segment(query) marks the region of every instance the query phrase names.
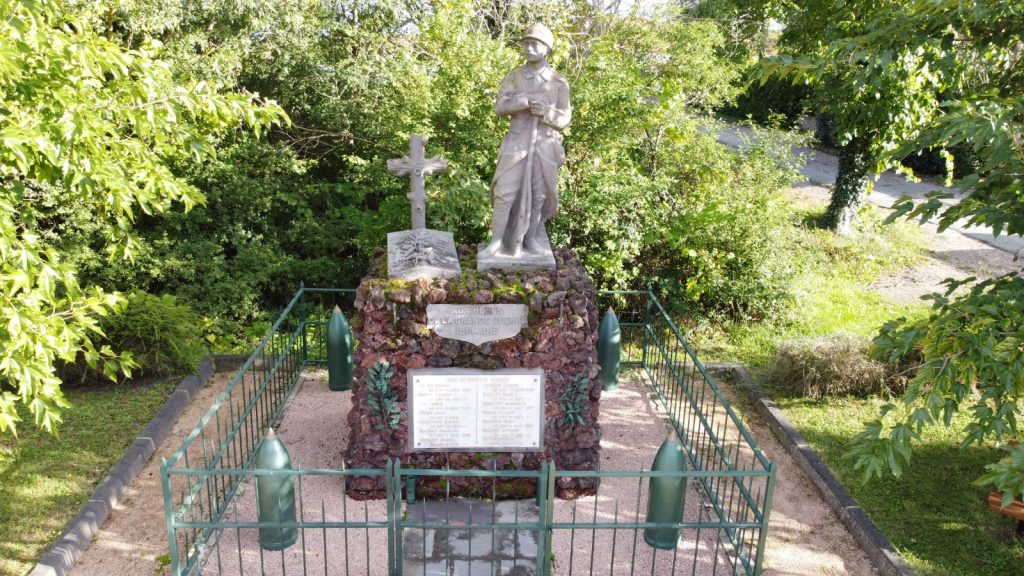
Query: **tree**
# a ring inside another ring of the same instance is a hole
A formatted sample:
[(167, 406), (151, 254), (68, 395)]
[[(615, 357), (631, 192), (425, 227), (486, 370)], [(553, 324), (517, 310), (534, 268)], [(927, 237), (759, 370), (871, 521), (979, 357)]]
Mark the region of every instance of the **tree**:
[(867, 46), (850, 44), (851, 39), (876, 33), (875, 25), (885, 20), (883, 16), (902, 7), (897, 1), (862, 0), (837, 6), (831, 2), (812, 2), (795, 12), (787, 12), (786, 30), (780, 39), (783, 54), (762, 60), (759, 67), (762, 83), (774, 75), (813, 85), (817, 112), (831, 116), (833, 137), (838, 147), (839, 166), (823, 225), (840, 233), (847, 233), (868, 186), (868, 177), (898, 163), (892, 152), (913, 137), (920, 126), (927, 124), (939, 111), (940, 98), (955, 88), (959, 78), (943, 74), (925, 65), (931, 55), (912, 51), (883, 54)]
[[(881, 163), (896, 161), (910, 152), (930, 147), (943, 149), (967, 143), (978, 159), (974, 171), (959, 182), (961, 199), (950, 203), (953, 193), (937, 192), (920, 204), (903, 197), (892, 216), (939, 220), (939, 230), (959, 221), (992, 227), (995, 234), (1022, 234), (1024, 226), (1024, 2), (999, 0), (917, 0), (877, 12), (864, 33), (835, 43), (836, 58), (855, 59), (863, 64), (853, 78), (866, 90), (886, 91), (891, 78), (886, 72), (896, 62), (914, 65), (913, 77), (945, 94), (943, 102), (930, 103), (935, 112), (897, 116), (909, 122), (901, 128), (902, 137), (881, 150)], [(931, 295), (932, 313), (921, 321), (900, 320), (886, 324), (875, 341), (877, 354), (893, 360), (921, 357), (909, 386), (898, 402), (883, 408), (879, 417), (855, 438), (850, 454), (866, 479), (887, 469), (897, 475), (912, 456), (912, 445), (924, 427), (950, 422), (957, 411), (968, 410), (972, 417), (962, 444), (1019, 438), (1018, 423), (1024, 403), (1024, 278), (1018, 273), (979, 282), (947, 280), (947, 291)], [(1004, 492), (1005, 503), (1024, 494), (1024, 450), (1017, 448), (1015, 456), (989, 467), (990, 472), (981, 480)]]
[[(407, 184), (385, 171), (385, 160), (406, 154), (410, 134), (425, 134), (429, 153), (448, 158), (449, 171), (428, 183), (428, 226), (457, 233), (460, 244), (484, 241), (490, 210), (488, 194), (497, 148), (508, 121), (493, 114), (494, 95), (502, 77), (521, 62), (519, 35), (527, 24), (541, 19), (556, 31), (555, 68), (570, 79), (575, 119), (565, 140), (567, 161), (560, 178), (561, 211), (549, 230), (555, 242), (571, 244), (581, 253), (593, 278), (606, 287), (651, 282), (703, 311), (759, 316), (776, 309), (788, 277), (774, 256), (783, 239), (781, 218), (759, 210), (777, 204), (773, 183), (788, 173), (766, 156), (733, 154), (700, 130), (698, 117), (733, 97), (738, 70), (719, 24), (672, 8), (650, 17), (604, 13), (588, 3), (496, 3), (485, 0), (383, 0), (367, 3), (325, 3), (318, 0), (215, 0), (183, 6), (174, 0), (95, 0), (87, 20), (95, 31), (132, 48), (158, 38), (176, 83), (214, 76), (231, 87), (256, 91), (279, 102), (295, 123), (260, 142), (241, 134), (224, 142), (215, 158), (200, 165), (176, 157), (171, 172), (203, 192), (208, 202), (192, 210), (141, 216), (135, 223), (135, 261), (112, 268), (92, 259), (103, 240), (93, 219), (77, 210), (67, 215), (57, 237), (64, 262), (78, 270), (80, 282), (115, 290), (143, 289), (155, 294), (172, 293), (203, 316), (206, 335), (218, 347), (238, 346), (248, 326), (288, 300), (301, 280), (308, 285), (354, 285), (364, 273), (368, 257), (383, 244), (386, 232), (408, 226)], [(697, 235), (696, 222), (717, 225), (721, 232), (709, 239)]]
[(77, 273), (47, 241), (64, 223), (60, 210), (55, 210), (55, 197), (88, 211), (99, 224), (108, 256), (115, 262), (132, 257), (136, 244), (132, 227), (140, 214), (162, 213), (176, 206), (191, 207), (204, 201), (200, 191), (170, 173), (166, 159), (187, 154), (195, 163), (213, 154), (218, 138), (247, 124), (258, 134), (287, 117), (273, 102), (262, 102), (253, 94), (219, 92), (217, 86), (201, 81), (185, 85), (175, 82), (168, 65), (159, 59), (159, 44), (151, 41), (129, 50), (92, 32), (86, 13), (69, 14), (53, 3), (28, 0), (0, 0), (0, 109), (0, 312), (5, 322), (0, 328), (0, 432), (16, 432), (19, 402), (26, 406), (38, 425), (52, 431), (67, 404), (54, 371), (56, 360), (72, 361), (81, 352), (92, 367), (101, 359), (108, 374), (132, 367), (131, 358), (92, 343), (99, 331), (96, 319), (123, 303), (121, 295), (78, 284)]
[[(714, 0), (736, 13), (768, 15), (786, 23), (779, 43), (785, 54), (765, 60), (760, 76), (777, 75), (815, 84), (821, 110), (835, 114), (840, 144), (840, 171), (829, 212), (829, 224), (848, 222), (867, 171), (895, 167), (907, 155), (931, 148), (943, 152), (950, 180), (954, 171), (951, 147), (968, 147), (976, 159), (958, 183), (959, 193), (935, 192), (922, 203), (905, 197), (896, 203), (891, 219), (903, 217), (938, 221), (940, 231), (957, 222), (991, 227), (995, 235), (1024, 233), (1024, 34), (1024, 3), (1019, 0), (929, 0), (790, 3), (766, 0), (738, 8), (731, 0)], [(947, 291), (930, 295), (932, 314), (918, 322), (901, 319), (888, 323), (875, 339), (874, 354), (891, 360), (917, 363), (907, 391), (854, 439), (849, 453), (866, 480), (887, 470), (899, 476), (923, 427), (950, 422), (957, 411), (968, 410), (972, 417), (963, 444), (1019, 438), (1018, 422), (1024, 396), (1024, 281), (1019, 273), (978, 282), (947, 280)], [(1003, 491), (1005, 502), (1024, 496), (1024, 448), (1018, 446), (978, 481)]]

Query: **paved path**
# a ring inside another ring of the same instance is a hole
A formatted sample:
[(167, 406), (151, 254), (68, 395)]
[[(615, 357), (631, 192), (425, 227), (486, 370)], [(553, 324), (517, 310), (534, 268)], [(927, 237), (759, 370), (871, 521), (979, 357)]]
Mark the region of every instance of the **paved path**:
[[(891, 208), (897, 199), (905, 195), (918, 200), (924, 200), (927, 193), (945, 189), (939, 185), (923, 182), (911, 182), (892, 171), (886, 171), (875, 180), (873, 191), (866, 197), (869, 202), (885, 208)], [(827, 187), (834, 185), (838, 167), (838, 159), (833, 155), (807, 147), (797, 146), (793, 147), (793, 154), (803, 154), (807, 160), (802, 172), (809, 182)], [(961, 223), (949, 227), (969, 238), (981, 241), (1011, 253), (1024, 255), (1024, 240), (1019, 235), (994, 237), (991, 227), (971, 226)], [(743, 127), (729, 127), (719, 132), (718, 139), (722, 143), (739, 148), (744, 145), (744, 134), (749, 138), (750, 130)], [(946, 202), (955, 202), (955, 198)]]
[(525, 529), (473, 529), (473, 525), (508, 523), (536, 524), (539, 520), (539, 509), (535, 500), (507, 501), (484, 501), (455, 498), (441, 501), (421, 500), (406, 507), (407, 521), (416, 526), (447, 524), (456, 528), (404, 528), (403, 533), (403, 576), (433, 576), (489, 574), (500, 574), (504, 576), (535, 576), (538, 547), (538, 531)]

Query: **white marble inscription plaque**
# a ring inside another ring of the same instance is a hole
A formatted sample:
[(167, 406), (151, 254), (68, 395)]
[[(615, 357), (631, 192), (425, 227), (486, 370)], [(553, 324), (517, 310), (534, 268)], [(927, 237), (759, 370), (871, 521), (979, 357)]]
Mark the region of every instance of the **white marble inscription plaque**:
[(408, 370), (409, 410), (409, 451), (539, 451), (543, 450), (544, 374), (542, 369), (520, 369), (486, 370), (426, 368)]
[(516, 336), (528, 321), (528, 307), (524, 304), (453, 305), (449, 304), (429, 304), (427, 308), (427, 326), (442, 337), (469, 342), (479, 346), (484, 343)]

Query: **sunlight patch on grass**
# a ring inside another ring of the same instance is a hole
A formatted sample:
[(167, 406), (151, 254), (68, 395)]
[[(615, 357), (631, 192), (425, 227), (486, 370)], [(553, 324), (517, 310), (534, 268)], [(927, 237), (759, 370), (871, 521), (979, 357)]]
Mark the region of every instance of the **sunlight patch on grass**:
[(972, 485), (985, 466), (1002, 454), (992, 445), (959, 447), (969, 415), (959, 413), (950, 427), (936, 427), (925, 431), (921, 442), (915, 445), (913, 458), (900, 480), (888, 475), (865, 484), (860, 481), (860, 472), (853, 469), (853, 463), (843, 457), (849, 440), (869, 421), (877, 417), (877, 411), (886, 400), (881, 398), (831, 398), (818, 401), (796, 398), (777, 398), (777, 403), (874, 521), (921, 576), (949, 576), (962, 574), (999, 575), (1016, 573), (1024, 562), (1024, 543), (1013, 539), (1014, 522), (988, 510), (985, 501), (989, 490)]
[[(758, 375), (770, 363), (781, 343), (796, 338), (842, 334), (867, 338), (873, 338), (885, 322), (901, 316), (916, 317), (926, 314), (928, 308), (923, 302), (910, 304), (891, 301), (868, 286), (883, 275), (915, 265), (923, 260), (927, 248), (918, 226), (900, 221), (889, 225), (880, 223), (883, 217), (877, 210), (867, 209), (862, 212), (861, 228), (848, 236), (839, 237), (829, 231), (805, 226), (796, 226), (792, 245), (798, 253), (793, 257), (804, 263), (792, 285), (793, 304), (787, 313), (778, 318), (756, 323), (729, 322), (711, 327), (706, 326), (691, 335), (703, 356), (719, 360), (733, 360), (742, 362)], [(794, 208), (793, 222), (813, 223), (823, 210), (823, 205), (810, 205), (805, 202)]]
[(102, 390), (69, 390), (67, 395), (73, 406), (64, 413), (65, 421), (58, 429), (59, 437), (25, 424), (19, 428), (19, 438), (0, 436), (0, 574), (26, 574), (52, 543), (114, 465), (163, 404), (176, 385), (176, 380), (145, 387), (120, 387)]

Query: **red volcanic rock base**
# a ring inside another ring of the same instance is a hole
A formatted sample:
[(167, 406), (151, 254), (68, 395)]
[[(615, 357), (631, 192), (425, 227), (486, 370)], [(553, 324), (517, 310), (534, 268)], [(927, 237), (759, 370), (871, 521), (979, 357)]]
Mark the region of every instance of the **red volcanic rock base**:
[[(559, 470), (596, 470), (599, 462), (600, 428), (598, 421), (601, 389), (597, 376), (596, 340), (599, 320), (596, 305), (596, 291), (574, 250), (555, 249), (556, 270), (475, 272), (472, 248), (459, 246), (463, 276), (453, 279), (403, 281), (386, 278), (386, 256), (379, 252), (357, 290), (352, 328), (356, 341), (352, 408), (346, 420), (351, 432), (345, 458), (348, 468), (384, 468), (389, 458), (400, 460), (403, 467), (445, 469), (538, 470), (544, 460), (553, 461)], [(407, 370), (420, 367), (493, 369), (506, 368), (543, 368), (545, 372), (545, 422), (543, 451), (518, 453), (408, 452)], [(529, 309), (528, 325), (517, 336), (480, 345), (443, 338), (427, 328), (427, 304), (452, 304), (525, 303)], [(445, 479), (417, 478), (416, 497), (426, 498), (450, 496), (524, 498), (536, 495), (536, 481), (529, 479), (452, 477)], [(401, 410), (400, 424), (395, 431), (382, 424), (369, 404), (365, 374), (380, 358), (390, 363), (394, 374), (390, 384), (396, 389)], [(585, 423), (568, 430), (558, 424), (563, 412), (558, 399), (579, 374), (589, 380), (589, 393), (580, 404)], [(346, 484), (350, 496), (361, 499), (385, 498), (384, 478), (363, 476), (353, 478)], [(596, 479), (558, 479), (557, 497), (572, 498), (595, 493)]]

